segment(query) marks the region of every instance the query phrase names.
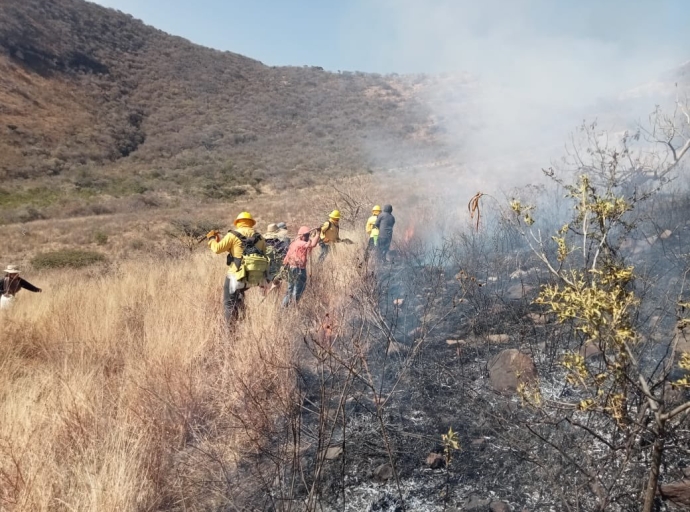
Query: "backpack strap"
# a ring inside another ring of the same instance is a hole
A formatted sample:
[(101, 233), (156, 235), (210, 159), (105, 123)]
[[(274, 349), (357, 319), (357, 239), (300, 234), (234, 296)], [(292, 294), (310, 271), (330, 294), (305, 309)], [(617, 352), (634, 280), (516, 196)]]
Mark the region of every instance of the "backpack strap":
[(232, 234), (239, 239), (243, 246), (243, 248), (248, 239), (243, 235), (239, 232), (231, 229), (227, 232)]
[[(233, 263), (235, 264), (235, 269), (239, 270), (242, 263), (242, 257), (238, 258), (234, 257), (232, 253), (228, 253), (227, 262), (228, 267)], [(248, 239), (237, 231), (231, 229), (227, 231), (232, 234), (240, 240), (242, 247), (243, 254), (246, 247)]]

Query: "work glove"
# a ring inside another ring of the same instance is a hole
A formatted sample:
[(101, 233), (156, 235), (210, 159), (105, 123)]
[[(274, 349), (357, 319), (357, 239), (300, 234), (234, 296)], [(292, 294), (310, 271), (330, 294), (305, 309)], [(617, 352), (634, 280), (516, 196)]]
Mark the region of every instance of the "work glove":
[(217, 242), (219, 233), (218, 230), (211, 230), (208, 234), (207, 232), (206, 239), (208, 240), (215, 239)]

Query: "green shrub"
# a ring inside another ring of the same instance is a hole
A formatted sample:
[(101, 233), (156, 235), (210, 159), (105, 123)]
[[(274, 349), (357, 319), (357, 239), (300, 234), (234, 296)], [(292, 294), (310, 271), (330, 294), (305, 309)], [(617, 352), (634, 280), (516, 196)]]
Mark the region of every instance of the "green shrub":
[(40, 254), (34, 257), (31, 262), (34, 268), (39, 269), (66, 268), (80, 268), (106, 261), (105, 255), (94, 251), (72, 250), (60, 250), (58, 251), (53, 251)]
[(102, 246), (107, 244), (109, 239), (107, 234), (101, 231), (97, 231), (94, 235), (94, 237), (96, 244)]

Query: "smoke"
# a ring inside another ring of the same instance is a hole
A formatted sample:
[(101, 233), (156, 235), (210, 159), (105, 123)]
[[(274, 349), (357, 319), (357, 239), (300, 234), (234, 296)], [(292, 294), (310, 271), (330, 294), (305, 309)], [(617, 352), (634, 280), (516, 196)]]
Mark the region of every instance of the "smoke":
[(621, 93), (639, 85), (656, 80), (663, 72), (685, 61), (690, 53), (690, 38), (681, 26), (685, 7), (675, 0), (647, 2), (607, 1), (555, 2), (551, 0), (434, 0), (427, 2), (412, 0), (380, 0), (361, 4), (358, 16), (369, 17), (369, 24), (381, 23), (389, 43), (381, 45), (361, 30), (360, 46), (369, 48), (371, 56), (367, 66), (372, 69), (405, 73), (427, 72), (441, 74), (430, 80), (422, 96), (445, 134), (456, 164), (463, 166), (463, 173), (494, 186), (531, 182), (549, 162), (560, 155), (569, 132), (585, 119), (599, 118), (604, 128), (619, 130), (653, 110), (657, 97), (642, 101), (643, 110), (632, 111), (630, 101), (621, 102)]

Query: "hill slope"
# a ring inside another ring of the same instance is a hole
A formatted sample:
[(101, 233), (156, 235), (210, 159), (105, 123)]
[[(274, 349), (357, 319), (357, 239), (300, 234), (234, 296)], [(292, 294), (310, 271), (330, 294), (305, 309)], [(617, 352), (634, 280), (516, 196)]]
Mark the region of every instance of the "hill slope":
[(326, 72), (318, 68), (275, 68), (236, 54), (207, 49), (152, 28), (122, 13), (80, 0), (4, 0), (0, 6), (0, 155), (0, 177), (4, 181), (0, 202), (6, 209), (26, 200), (39, 206), (56, 202), (58, 197), (94, 198), (104, 194), (118, 196), (153, 190), (175, 195), (188, 194), (226, 199), (243, 193), (248, 185), (258, 188), (261, 184), (303, 186), (320, 182), (335, 174), (358, 172), (377, 163), (376, 155), (396, 156), (398, 160), (424, 159), (424, 151), (435, 147), (433, 118), (414, 97), (426, 78)]

